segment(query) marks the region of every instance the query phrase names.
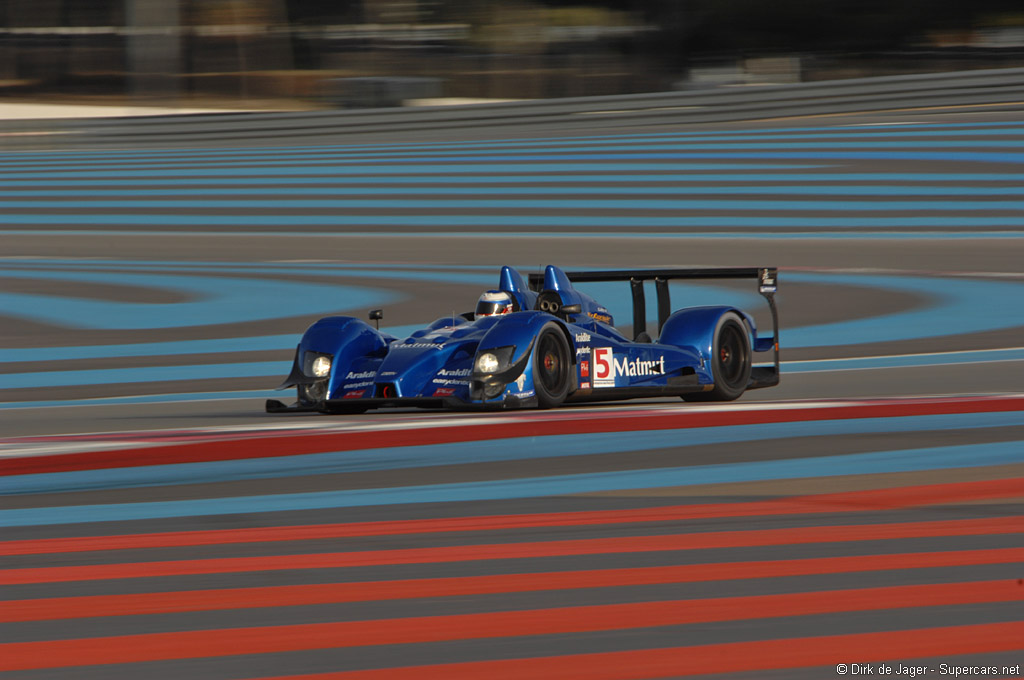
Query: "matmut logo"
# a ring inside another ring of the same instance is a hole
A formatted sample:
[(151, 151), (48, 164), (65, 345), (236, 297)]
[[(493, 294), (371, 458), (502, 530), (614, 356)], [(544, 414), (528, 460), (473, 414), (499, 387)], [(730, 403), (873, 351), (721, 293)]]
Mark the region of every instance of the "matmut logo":
[(657, 360), (628, 359), (628, 357), (616, 358), (611, 347), (599, 347), (593, 349), (593, 387), (615, 387), (617, 376), (633, 377), (657, 375), (665, 374), (665, 360), (663, 355)]

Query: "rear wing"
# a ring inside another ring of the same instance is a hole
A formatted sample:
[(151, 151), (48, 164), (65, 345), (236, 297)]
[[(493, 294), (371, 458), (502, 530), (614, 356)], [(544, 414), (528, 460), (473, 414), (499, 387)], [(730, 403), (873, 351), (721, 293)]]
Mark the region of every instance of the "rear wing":
[[(630, 281), (633, 305), (633, 328), (634, 336), (646, 331), (646, 304), (644, 290), (644, 281), (654, 280), (657, 297), (658, 332), (672, 313), (668, 281), (681, 279), (757, 279), (759, 293), (765, 298), (770, 308), (772, 323), (772, 334), (770, 338), (755, 338), (755, 351), (774, 350), (774, 369), (755, 370), (754, 382), (761, 386), (777, 383), (779, 374), (779, 349), (778, 316), (774, 296), (777, 290), (777, 268), (675, 268), (667, 269), (564, 272), (572, 283), (620, 281)], [(530, 290), (539, 291), (544, 282), (543, 274), (529, 273)]]

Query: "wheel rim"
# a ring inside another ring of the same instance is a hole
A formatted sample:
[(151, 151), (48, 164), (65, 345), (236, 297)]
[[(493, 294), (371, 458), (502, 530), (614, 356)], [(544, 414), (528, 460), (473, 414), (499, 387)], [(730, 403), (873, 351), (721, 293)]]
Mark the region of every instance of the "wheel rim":
[(559, 394), (564, 388), (567, 381), (566, 360), (563, 349), (557, 338), (549, 332), (542, 337), (538, 348), (539, 366), (539, 377), (541, 385), (549, 394)]
[(730, 385), (735, 385), (744, 377), (746, 366), (746, 360), (745, 345), (740, 330), (733, 324), (728, 324), (722, 328), (720, 337), (718, 358), (721, 375), (724, 382)]

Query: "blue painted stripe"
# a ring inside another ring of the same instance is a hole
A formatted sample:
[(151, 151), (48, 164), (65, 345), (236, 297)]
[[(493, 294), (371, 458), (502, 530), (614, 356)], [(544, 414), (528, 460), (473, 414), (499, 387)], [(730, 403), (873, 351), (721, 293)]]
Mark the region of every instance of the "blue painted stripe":
[[(218, 339), (127, 345), (77, 346), (44, 348), (0, 349), (0, 363), (34, 362), (38, 365), (51, 361), (140, 357), (186, 356), (196, 354), (220, 354), (227, 358), (244, 351), (293, 351), (301, 337), (301, 329), (294, 334), (289, 335)], [(23, 382), (30, 379), (24, 378), (8, 380), (8, 376), (47, 375), (46, 381), (55, 381), (57, 374), (71, 375), (79, 372), (59, 371), (29, 373), (14, 373), (0, 374), (0, 389), (9, 388), (13, 382)], [(426, 323), (383, 327), (380, 331), (402, 338), (426, 325)], [(261, 371), (268, 362), (236, 363), (237, 367), (252, 366)], [(203, 366), (187, 367), (190, 372), (201, 377)], [(262, 372), (255, 372), (241, 377), (254, 377), (268, 375)], [(274, 374), (289, 367), (281, 363)], [(65, 382), (55, 386), (69, 386), (81, 383)], [(129, 369), (93, 369), (97, 371), (117, 371)], [(139, 367), (137, 371), (149, 371), (149, 368)], [(111, 380), (102, 382), (118, 382)]]
[[(15, 213), (2, 215), (9, 224), (60, 225), (106, 225), (186, 227), (185, 233), (194, 233), (199, 226), (335, 226), (390, 227), (395, 229), (418, 227), (573, 227), (577, 228), (612, 227), (622, 230), (637, 228), (725, 228), (798, 229), (849, 228), (861, 230), (904, 228), (908, 229), (1021, 227), (1022, 219), (1018, 216), (966, 215), (962, 217), (893, 217), (886, 215), (851, 217), (769, 217), (757, 215), (744, 216), (734, 215), (690, 217), (681, 215), (660, 217), (640, 216), (518, 215), (491, 214), (469, 215), (292, 215), (110, 214), (56, 215)], [(627, 232), (608, 236), (633, 236)], [(14, 230), (5, 230), (0, 233), (19, 233)], [(377, 237), (380, 233), (367, 232)], [(456, 234), (464, 239), (467, 234)], [(35, 235), (39, 232), (21, 232)], [(605, 235), (589, 234), (594, 237)]]
[[(445, 502), (488, 501), (605, 492), (629, 489), (655, 489), (663, 487), (903, 472), (939, 469), (959, 469), (1023, 463), (1024, 447), (1021, 441), (1004, 442), (742, 463), (635, 470), (462, 483), (185, 500), (0, 510), (0, 526), (32, 526), (233, 514), (279, 512), (336, 508)], [(537, 449), (536, 441), (528, 445)]]
[[(4, 209), (75, 210), (139, 209), (197, 211), (212, 209), (298, 211), (363, 209), (374, 210), (432, 209), (499, 210), (584, 210), (588, 209), (646, 211), (769, 211), (919, 212), (940, 211), (944, 212), (965, 211), (1021, 212), (1024, 208), (1024, 196), (1017, 200), (962, 201), (958, 200), (887, 200), (851, 202), (846, 200), (754, 200), (732, 199), (710, 200), (674, 199), (530, 199), (466, 199), (454, 200), (445, 198), (407, 199), (388, 198), (384, 201), (377, 199), (256, 199), (230, 200), (190, 199), (183, 204), (181, 200), (87, 200), (39, 201), (10, 199), (4, 201)], [(188, 219), (191, 215), (185, 214), (178, 219)], [(236, 216), (242, 220), (249, 220), (248, 216)]]
[[(302, 167), (290, 162), (279, 166), (257, 167), (247, 162), (231, 168), (236, 175), (379, 173), (408, 173), (413, 165), (417, 172), (471, 173), (476, 172), (508, 172), (515, 168), (509, 164), (519, 162), (523, 171), (564, 172), (582, 172), (593, 169), (594, 161), (608, 161), (603, 164), (605, 169), (648, 171), (690, 169), (694, 170), (757, 169), (792, 169), (799, 166), (788, 164), (759, 164), (693, 163), (699, 160), (725, 160), (729, 159), (822, 162), (833, 162), (839, 160), (894, 160), (953, 161), (1018, 164), (1024, 162), (1024, 153), (1013, 152), (955, 151), (815, 151), (727, 150), (716, 147), (714, 151), (679, 152), (665, 155), (643, 154), (562, 154), (523, 156), (492, 156), (485, 159), (489, 163), (461, 161), (457, 158), (395, 159), (392, 163), (372, 165), (361, 162), (325, 161), (326, 168), (311, 162)], [(224, 173), (225, 167), (208, 167), (215, 164), (205, 164), (182, 168), (150, 168), (128, 167), (121, 171), (91, 170), (86, 165), (80, 170), (27, 172), (23, 170), (0, 172), (0, 178), (29, 178), (76, 177), (86, 175), (94, 177), (119, 177), (127, 175), (154, 176), (206, 176)], [(627, 163), (614, 161), (662, 159), (660, 163)], [(589, 163), (568, 163), (564, 160), (589, 161)], [(690, 163), (670, 162), (689, 159)]]
[[(676, 239), (691, 240), (697, 238), (729, 240), (862, 240), (901, 241), (934, 240), (1016, 240), (1024, 237), (1024, 230), (933, 231), (927, 228), (910, 231), (883, 231), (884, 227), (873, 225), (854, 231), (819, 231), (825, 226), (819, 225), (806, 230), (769, 233), (740, 230), (718, 231), (654, 232), (632, 231), (628, 232), (592, 234), (593, 238), (616, 240), (655, 240)], [(453, 231), (415, 231), (398, 227), (391, 229), (385, 227), (369, 231), (348, 231), (337, 233), (290, 231), (230, 231), (233, 237), (313, 238), (318, 239), (363, 237), (392, 238), (441, 237), (480, 240), (519, 238), (542, 240), (579, 238), (579, 232), (546, 230), (542, 232), (505, 230), (487, 233), (476, 233)], [(193, 237), (222, 236), (223, 232), (198, 231), (186, 229), (174, 230), (161, 230), (49, 229), (0, 229), (0, 235), (39, 236), (43, 234), (55, 237), (90, 235), (117, 237), (126, 235), (154, 237), (187, 235)]]
[[(618, 168), (603, 170), (601, 166), (590, 165), (588, 174), (560, 174), (557, 179), (562, 182), (612, 183), (621, 186), (624, 182), (659, 183), (683, 182), (700, 185), (719, 183), (766, 182), (782, 187), (782, 183), (907, 182), (947, 182), (959, 184), (971, 182), (1024, 182), (1024, 174), (1008, 173), (849, 173), (823, 172), (812, 174), (786, 172), (770, 173), (730, 173), (696, 172), (692, 174), (673, 174), (677, 167), (663, 174), (621, 174)], [(461, 174), (439, 175), (391, 174), (376, 176), (371, 173), (342, 177), (316, 176), (315, 183), (328, 186), (422, 184), (442, 184), (456, 186), (467, 184), (529, 183), (540, 184), (551, 180), (552, 176), (540, 172), (533, 174)], [(150, 180), (127, 176), (114, 179), (73, 178), (60, 181), (59, 177), (48, 176), (49, 185), (126, 188), (137, 186), (165, 187), (178, 185), (215, 186), (243, 186), (268, 184), (284, 186), (310, 184), (315, 181), (307, 177), (241, 177), (235, 176), (205, 177), (201, 179), (179, 178), (155, 179)], [(0, 193), (20, 187), (34, 188), (40, 186), (37, 180), (7, 179), (0, 188)]]
[(393, 291), (348, 285), (247, 278), (200, 276), (175, 276), (167, 273), (91, 272), (44, 272), (20, 270), (5, 275), (20, 278), (60, 280), (119, 285), (144, 289), (153, 288), (175, 292), (185, 299), (158, 304), (72, 298), (54, 295), (0, 292), (0, 312), (6, 315), (80, 328), (141, 329), (212, 325), (301, 315), (322, 316), (339, 311), (339, 301), (344, 301), (345, 308), (361, 310), (369, 306), (394, 302), (402, 297)]
[(922, 366), (935, 366), (1016, 361), (1024, 361), (1024, 348), (957, 352), (903, 356), (864, 357), (823, 360), (784, 362), (781, 368), (784, 373), (789, 374), (817, 372), (895, 368)]
[[(267, 361), (261, 362), (227, 363), (203, 365), (185, 365), (98, 369), (48, 371), (24, 373), (12, 373), (0, 374), (0, 399), (4, 389), (42, 388), (93, 385), (145, 383), (207, 379), (240, 379), (254, 377), (268, 377), (268, 383), (273, 382), (275, 377), (279, 380), (286, 375), (290, 367), (286, 361)], [(46, 357), (42, 349), (38, 356)]]
[(839, 151), (823, 152), (802, 152), (798, 151), (786, 152), (752, 151), (745, 152), (721, 151), (714, 153), (689, 153), (685, 157), (693, 160), (709, 158), (724, 159), (799, 160), (835, 161), (840, 160), (910, 160), (948, 162), (952, 161), (986, 163), (1024, 163), (1024, 153), (1008, 152), (957, 152), (947, 151), (939, 152), (883, 151), (874, 152), (870, 151), (846, 152)]
[[(210, 168), (205, 166), (185, 169), (149, 169), (133, 168), (118, 172), (84, 169), (79, 171), (29, 172), (20, 171), (0, 174), (0, 179), (7, 180), (43, 179), (48, 180), (86, 178), (186, 177), (202, 178), (221, 176), (225, 172), (223, 168)], [(391, 165), (338, 165), (328, 168), (296, 167), (240, 167), (231, 171), (238, 177), (300, 175), (311, 177), (354, 174), (403, 175), (413, 172), (406, 163)], [(750, 163), (608, 163), (601, 168), (606, 172), (639, 172), (692, 170), (696, 171), (753, 170), (787, 170), (818, 167), (805, 165)], [(518, 168), (507, 163), (460, 163), (444, 164), (434, 163), (417, 166), (415, 172), (421, 174), (442, 174), (449, 175), (487, 173), (509, 173)], [(523, 172), (555, 174), (566, 172), (585, 172), (594, 170), (594, 163), (546, 162), (542, 164), (525, 164), (521, 166)]]
[[(936, 196), (945, 198), (955, 196), (1012, 196), (1018, 198), (1017, 205), (1024, 200), (1024, 187), (894, 185), (890, 184), (866, 186), (846, 185), (781, 186), (775, 185), (747, 186), (660, 186), (527, 186), (465, 187), (453, 182), (442, 187), (364, 186), (305, 186), (282, 189), (281, 193), (291, 196), (395, 196), (504, 195), (527, 196), (560, 195), (654, 195), (676, 196), (683, 195), (753, 195), (762, 194), (782, 196), (826, 195), (847, 196)], [(0, 197), (37, 197), (86, 198), (130, 196), (179, 197), (236, 195), (265, 197), (270, 193), (267, 188), (217, 188), (79, 189), (23, 190), (0, 186)], [(252, 204), (275, 204), (279, 201), (238, 201), (239, 208)], [(297, 207), (319, 207), (318, 202), (292, 201)], [(209, 206), (207, 201), (190, 201), (186, 207)], [(97, 205), (96, 201), (71, 203), (84, 207)], [(64, 206), (64, 202), (58, 203), (51, 202), (43, 205), (50, 207)], [(9, 205), (18, 205), (19, 201), (5, 201)]]
[[(354, 272), (361, 276), (365, 273), (380, 272), (385, 265), (381, 263), (361, 263), (309, 260), (302, 264), (292, 261), (253, 262), (170, 260), (135, 260), (129, 259), (107, 260), (81, 260), (20, 257), (2, 262), (5, 267), (25, 268), (48, 267), (56, 269), (72, 268), (109, 270), (113, 268), (149, 270), (160, 268), (184, 271), (208, 271), (219, 272), (230, 270), (267, 272), (274, 271), (301, 271), (308, 274), (308, 267), (316, 265), (317, 271)], [(465, 271), (495, 273), (496, 267), (492, 265), (443, 264), (417, 263), (386, 263), (387, 270), (437, 272), (461, 272)], [(534, 265), (518, 265), (523, 269)]]
[[(506, 164), (523, 163), (525, 168), (551, 163), (564, 164), (570, 161), (605, 162), (616, 164), (626, 161), (683, 161), (693, 159), (715, 159), (717, 154), (687, 152), (670, 153), (596, 152), (587, 153), (515, 154), (477, 156), (448, 154), (413, 157), (406, 155), (387, 157), (377, 154), (364, 157), (353, 156), (321, 160), (307, 159), (303, 160), (209, 161), (198, 164), (192, 162), (143, 164), (128, 165), (107, 164), (57, 165), (54, 170), (61, 173), (87, 172), (92, 175), (107, 176), (112, 172), (152, 174), (178, 173), (200, 174), (210, 171), (246, 174), (269, 169), (293, 174), (297, 172), (332, 172), (357, 168), (369, 163), (384, 164), (375, 167), (390, 168), (404, 172), (415, 171), (422, 167), (433, 167), (439, 164), (447, 164), (461, 168), (466, 163), (488, 167), (504, 162), (504, 171), (515, 169)], [(16, 170), (0, 170), (0, 179), (9, 176), (31, 177), (51, 172), (46, 168), (27, 168)], [(751, 151), (735, 157), (748, 157), (759, 152)]]
[(207, 392), (170, 393), (113, 397), (96, 397), (76, 399), (0, 402), (0, 410), (33, 409), (56, 407), (62, 408), (80, 406), (150, 404), (168, 403), (237, 400), (253, 400), (252, 409), (262, 411), (263, 405), (255, 400), (272, 399), (280, 399), (286, 402), (293, 391), (281, 392), (271, 389), (260, 390)]
[[(116, 358), (171, 356), (205, 354), (229, 356), (237, 352), (275, 351), (295, 348), (299, 339), (299, 333), (286, 335), (264, 336), (126, 344), (12, 349), (0, 347), (0, 363), (57, 361)], [(4, 379), (0, 376), (0, 387), (4, 386)]]
[[(937, 141), (897, 143), (885, 142), (741, 144), (688, 144), (677, 151), (636, 152), (631, 150), (575, 152), (555, 151), (548, 153), (527, 152), (511, 153), (478, 152), (417, 154), (409, 153), (391, 154), (348, 154), (334, 158), (317, 159), (308, 157), (280, 160), (273, 158), (251, 160), (171, 161), (152, 163), (119, 164), (115, 163), (57, 164), (51, 169), (58, 173), (89, 173), (95, 176), (108, 176), (115, 172), (154, 175), (219, 172), (227, 170), (244, 175), (269, 171), (281, 172), (338, 171), (363, 167), (381, 167), (408, 172), (410, 167), (434, 167), (440, 164), (452, 164), (454, 169), (466, 164), (493, 169), (495, 164), (508, 163), (573, 165), (567, 161), (583, 161), (619, 164), (625, 161), (693, 161), (703, 159), (766, 159), (783, 160), (880, 159), (951, 160), (982, 162), (1024, 163), (1024, 153), (1004, 150), (1024, 147), (1024, 142), (994, 140), (990, 143), (975, 141), (941, 143)], [(49, 175), (52, 170), (44, 166), (30, 165), (24, 168), (0, 168), (0, 177), (35, 177)], [(957, 148), (974, 149), (988, 147), (1001, 151), (953, 151)], [(917, 151), (945, 147), (945, 151)], [(879, 151), (864, 150), (875, 146)]]
[(636, 432), (564, 435), (490, 440), (484, 446), (479, 442), (458, 442), (434, 445), (390, 447), (281, 457), (19, 475), (3, 480), (4, 493), (15, 494), (189, 484), (200, 478), (205, 483), (360, 472), (397, 470), (447, 465), (568, 457), (728, 443), (764, 442), (770, 439), (1008, 427), (1024, 424), (1024, 413), (982, 413), (763, 424), (644, 432), (639, 445)]
[[(167, 285), (169, 289), (189, 290), (193, 284), (184, 283), (187, 277), (174, 278), (170, 275), (195, 273), (210, 274), (238, 274), (309, 275), (314, 272), (318, 277), (357, 277), (362, 280), (373, 279), (432, 280), (472, 284), (490, 283), (497, 280), (496, 267), (470, 267), (431, 265), (416, 266), (388, 265), (356, 265), (314, 261), (303, 263), (264, 263), (254, 264), (232, 263), (145, 263), (120, 260), (114, 261), (79, 262), (72, 261), (32, 264), (36, 261), (4, 261), (3, 266), (11, 272), (7, 276), (56, 280), (62, 279), (99, 282), (146, 287), (139, 280), (150, 276), (149, 287)], [(312, 287), (308, 293), (323, 293)]]

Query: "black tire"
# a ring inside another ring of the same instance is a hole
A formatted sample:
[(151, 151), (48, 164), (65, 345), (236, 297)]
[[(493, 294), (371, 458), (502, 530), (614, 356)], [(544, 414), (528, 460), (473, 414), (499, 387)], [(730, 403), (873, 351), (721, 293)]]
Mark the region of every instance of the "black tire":
[(749, 384), (752, 362), (749, 335), (746, 325), (737, 314), (730, 312), (721, 316), (716, 326), (712, 348), (712, 371), (714, 379), (714, 389), (707, 392), (686, 394), (681, 397), (687, 401), (732, 401), (741, 396)]
[(534, 348), (533, 365), (534, 386), (539, 408), (543, 409), (557, 407), (565, 400), (571, 386), (570, 373), (572, 366), (572, 359), (566, 338), (557, 323), (551, 322), (543, 327), (537, 337)]

